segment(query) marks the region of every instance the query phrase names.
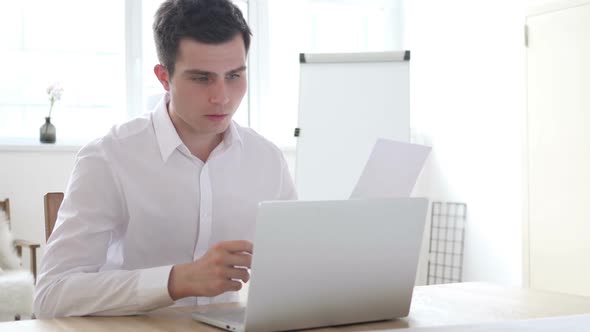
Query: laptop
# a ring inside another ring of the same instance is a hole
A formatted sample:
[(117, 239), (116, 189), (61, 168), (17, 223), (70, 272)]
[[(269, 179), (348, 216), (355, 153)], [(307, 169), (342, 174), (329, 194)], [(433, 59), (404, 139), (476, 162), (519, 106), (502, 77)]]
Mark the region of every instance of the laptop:
[(301, 329), (393, 319), (407, 316), (409, 312), (426, 216), (428, 201), (423, 198), (388, 198), (388, 199), (325, 201), (277, 201), (260, 203), (258, 209), (251, 276), (246, 306), (238, 308), (208, 308), (193, 313), (193, 319), (231, 331), (277, 331)]

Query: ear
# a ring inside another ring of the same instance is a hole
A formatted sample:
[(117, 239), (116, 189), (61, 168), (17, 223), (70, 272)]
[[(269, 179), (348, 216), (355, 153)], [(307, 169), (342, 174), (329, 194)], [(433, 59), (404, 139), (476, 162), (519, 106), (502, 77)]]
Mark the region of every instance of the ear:
[(170, 91), (170, 79), (168, 71), (166, 67), (160, 64), (158, 64), (154, 66), (154, 72), (158, 80), (159, 80), (163, 87), (166, 91)]

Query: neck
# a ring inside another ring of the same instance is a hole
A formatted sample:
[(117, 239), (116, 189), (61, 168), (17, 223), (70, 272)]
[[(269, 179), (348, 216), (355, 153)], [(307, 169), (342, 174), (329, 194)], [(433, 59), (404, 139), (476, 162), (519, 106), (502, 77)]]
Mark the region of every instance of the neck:
[(201, 161), (206, 162), (212, 152), (221, 142), (223, 138), (223, 134), (209, 135), (186, 135), (178, 134), (191, 153), (193, 155), (200, 159)]
[(223, 133), (217, 134), (202, 134), (198, 133), (181, 119), (174, 115), (174, 113), (168, 110), (168, 113), (175, 128), (181, 140), (187, 147), (191, 153), (205, 163), (212, 152), (223, 140)]

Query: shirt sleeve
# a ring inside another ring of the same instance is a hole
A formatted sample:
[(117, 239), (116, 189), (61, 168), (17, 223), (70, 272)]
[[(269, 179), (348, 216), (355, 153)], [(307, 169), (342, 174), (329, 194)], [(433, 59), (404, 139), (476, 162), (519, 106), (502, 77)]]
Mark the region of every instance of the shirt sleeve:
[(297, 200), (298, 197), (296, 191), (292, 177), (289, 170), (288, 165), (283, 155), (281, 153), (281, 189), (279, 195), (279, 200)]
[(49, 238), (41, 264), (34, 297), (34, 313), (39, 318), (92, 315), (126, 315), (139, 313), (174, 304), (168, 293), (168, 280), (172, 266), (166, 266), (135, 270), (121, 270), (109, 269), (105, 264), (110, 251), (120, 250), (119, 244), (126, 230), (128, 216), (122, 191), (110, 167), (99, 140), (83, 148), (78, 155), (53, 232)]

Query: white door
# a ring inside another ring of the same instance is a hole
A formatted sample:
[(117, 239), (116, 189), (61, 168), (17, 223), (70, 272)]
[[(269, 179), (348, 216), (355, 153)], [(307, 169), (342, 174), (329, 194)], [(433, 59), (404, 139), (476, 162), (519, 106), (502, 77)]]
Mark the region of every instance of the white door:
[(525, 267), (531, 287), (535, 288), (590, 296), (590, 1), (564, 1), (545, 12), (527, 17), (528, 35), (527, 62), (528, 144), (528, 249), (529, 265)]

